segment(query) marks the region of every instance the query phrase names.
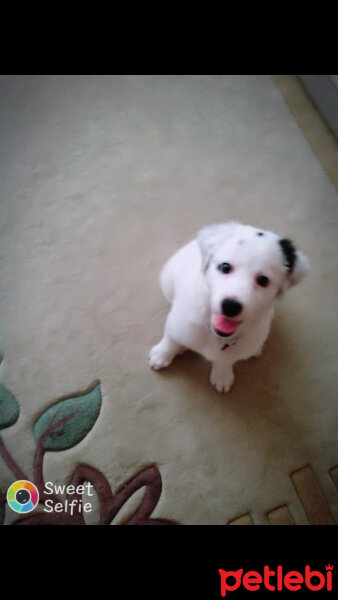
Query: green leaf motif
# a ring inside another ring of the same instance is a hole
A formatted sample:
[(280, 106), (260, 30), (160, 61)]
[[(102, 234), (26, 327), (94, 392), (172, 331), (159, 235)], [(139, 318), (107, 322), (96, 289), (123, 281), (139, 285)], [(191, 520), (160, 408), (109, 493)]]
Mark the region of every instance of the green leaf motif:
[(8, 427), (14, 424), (17, 420), (19, 416), (20, 408), (18, 403), (14, 396), (2, 385), (0, 383), (0, 429)]
[(46, 410), (36, 421), (33, 428), (33, 434), (36, 441), (41, 440), (44, 449), (50, 451), (58, 451), (67, 449), (76, 445), (87, 435), (94, 425), (97, 419), (101, 408), (102, 398), (99, 383), (88, 392), (61, 400), (57, 402)]

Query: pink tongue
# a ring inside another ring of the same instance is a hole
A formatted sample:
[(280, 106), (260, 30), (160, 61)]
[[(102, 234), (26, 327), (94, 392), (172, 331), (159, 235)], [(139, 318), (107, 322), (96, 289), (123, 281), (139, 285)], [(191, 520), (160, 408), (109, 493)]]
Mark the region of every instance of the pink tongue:
[(214, 326), (215, 328), (223, 333), (227, 334), (231, 334), (232, 333), (236, 330), (240, 323), (232, 320), (220, 314), (216, 314), (214, 318)]

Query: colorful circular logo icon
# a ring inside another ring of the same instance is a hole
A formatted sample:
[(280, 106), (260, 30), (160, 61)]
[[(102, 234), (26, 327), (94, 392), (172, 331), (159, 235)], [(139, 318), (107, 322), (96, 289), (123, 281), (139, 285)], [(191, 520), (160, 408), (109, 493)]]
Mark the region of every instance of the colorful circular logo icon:
[(37, 505), (39, 501), (39, 493), (37, 488), (34, 484), (29, 481), (25, 480), (20, 480), (15, 482), (8, 488), (7, 495), (7, 502), (12, 510), (18, 513), (27, 513), (33, 510)]

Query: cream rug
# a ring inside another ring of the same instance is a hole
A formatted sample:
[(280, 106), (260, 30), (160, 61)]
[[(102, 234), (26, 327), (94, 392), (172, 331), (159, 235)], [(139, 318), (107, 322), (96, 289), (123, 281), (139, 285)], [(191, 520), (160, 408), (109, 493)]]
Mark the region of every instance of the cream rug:
[[(337, 494), (334, 482), (337, 475), (337, 250), (338, 203), (336, 191), (296, 123), (273, 80), (268, 76), (23, 76), (1, 78), (2, 145), (1, 251), (0, 425), (2, 429), (0, 465), (0, 518), (6, 525), (23, 518), (26, 523), (160, 523), (201, 524), (254, 523), (334, 523), (338, 518)], [(178, 357), (168, 370), (154, 373), (148, 366), (148, 350), (161, 337), (167, 306), (156, 281), (164, 261), (203, 226), (231, 218), (288, 236), (312, 259), (312, 273), (279, 304), (270, 337), (261, 358), (237, 363), (235, 383), (229, 395), (220, 395), (208, 384), (209, 365), (193, 352)], [(20, 479), (34, 483), (40, 492), (40, 503), (28, 514), (16, 514), (5, 501), (9, 485)], [(89, 510), (70, 514), (70, 500), (82, 500)]]

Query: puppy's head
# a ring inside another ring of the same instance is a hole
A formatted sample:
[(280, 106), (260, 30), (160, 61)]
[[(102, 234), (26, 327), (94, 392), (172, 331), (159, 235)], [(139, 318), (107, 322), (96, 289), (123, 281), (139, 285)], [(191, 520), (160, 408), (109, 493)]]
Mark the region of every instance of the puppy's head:
[(201, 254), (201, 268), (205, 275), (210, 292), (211, 326), (216, 334), (225, 337), (233, 335), (237, 331), (243, 330), (247, 324), (262, 317), (273, 305), (277, 297), (281, 296), (285, 291), (301, 281), (310, 267), (307, 257), (296, 249), (290, 239), (280, 237), (274, 233), (235, 222), (213, 225), (204, 228), (198, 232), (197, 239)]

